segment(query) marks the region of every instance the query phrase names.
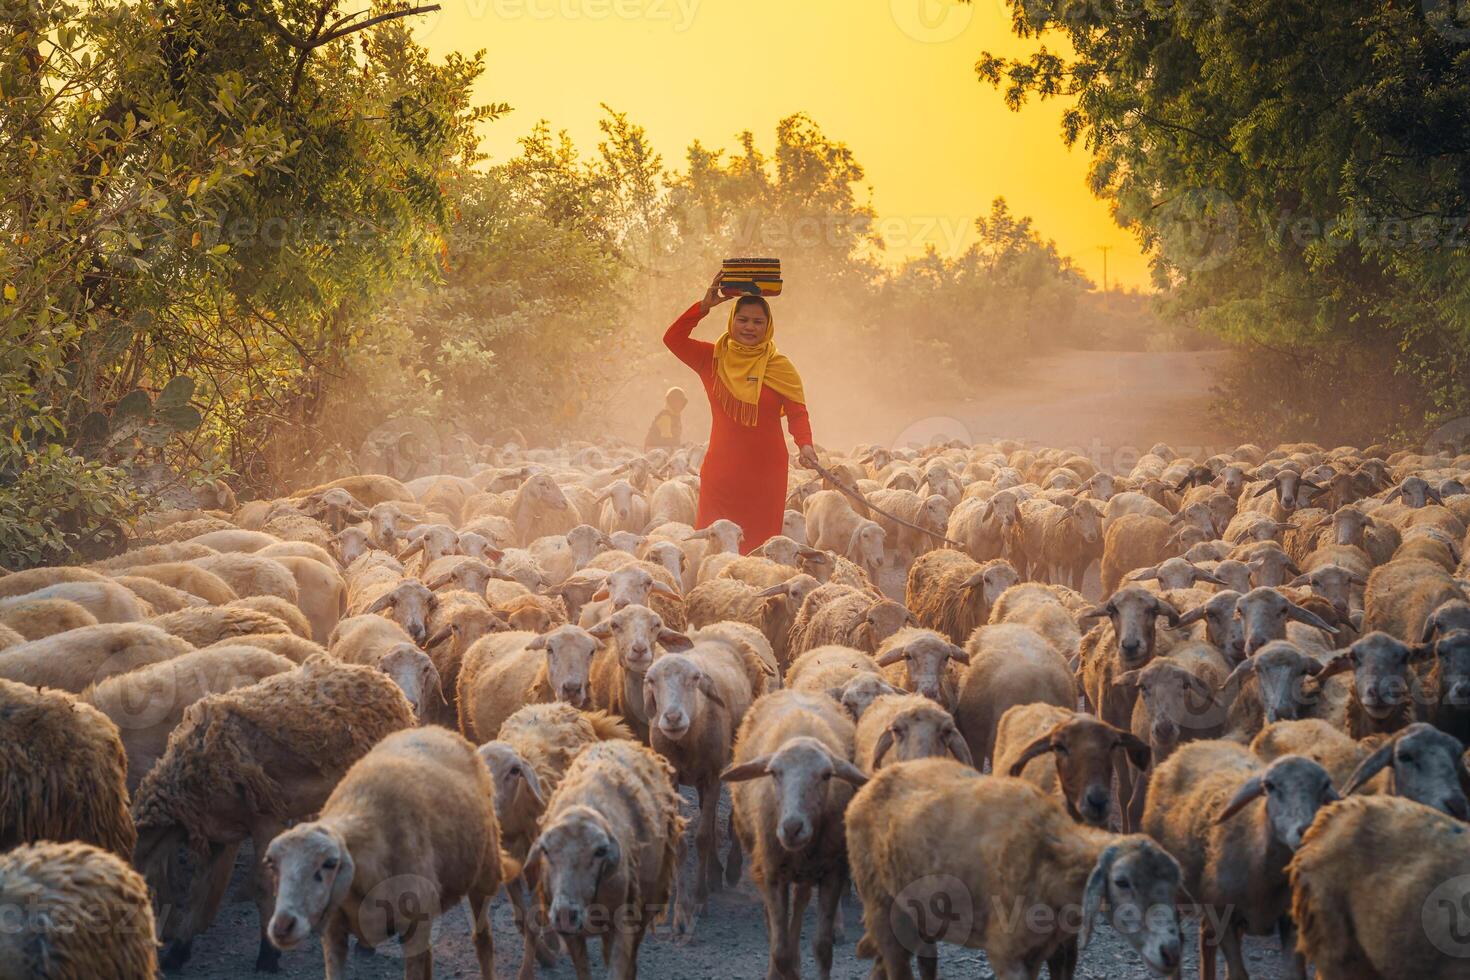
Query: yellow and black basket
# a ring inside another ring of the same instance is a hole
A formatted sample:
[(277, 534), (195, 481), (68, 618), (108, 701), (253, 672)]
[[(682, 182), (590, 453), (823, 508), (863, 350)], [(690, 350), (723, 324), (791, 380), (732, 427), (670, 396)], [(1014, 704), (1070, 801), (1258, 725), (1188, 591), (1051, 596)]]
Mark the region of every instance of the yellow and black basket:
[(721, 290), (769, 297), (778, 295), (782, 292), (781, 261), (775, 258), (733, 258), (723, 261), (721, 275)]

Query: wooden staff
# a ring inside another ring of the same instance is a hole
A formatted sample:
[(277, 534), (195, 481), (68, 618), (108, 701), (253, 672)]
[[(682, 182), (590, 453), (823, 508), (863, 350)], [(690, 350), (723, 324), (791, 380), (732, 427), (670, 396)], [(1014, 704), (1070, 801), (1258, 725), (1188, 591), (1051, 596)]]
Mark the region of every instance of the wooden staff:
[(812, 467), (838, 491), (849, 498), (858, 502), (870, 510), (896, 523), (921, 532), (961, 551), (965, 550), (963, 545), (946, 537), (942, 534), (900, 518), (873, 505), (857, 489), (843, 484), (834, 474), (819, 463), (813, 462)]

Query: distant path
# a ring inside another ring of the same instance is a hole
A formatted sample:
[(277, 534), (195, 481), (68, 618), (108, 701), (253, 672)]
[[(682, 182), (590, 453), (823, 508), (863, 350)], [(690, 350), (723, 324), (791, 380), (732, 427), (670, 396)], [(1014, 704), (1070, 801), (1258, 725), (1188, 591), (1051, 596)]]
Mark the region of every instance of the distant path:
[(1032, 440), (1051, 446), (1079, 447), (1087, 455), (1126, 469), (1138, 453), (1163, 440), (1182, 453), (1205, 456), (1235, 444), (1224, 432), (1210, 424), (1207, 415), (1212, 389), (1230, 354), (1223, 351), (1164, 353), (1066, 350), (1041, 357), (1018, 369), (1017, 376), (1000, 387), (990, 387), (960, 398), (950, 396), (927, 403), (910, 403), (896, 419), (891, 404), (848, 413), (835, 425), (823, 418), (823, 430), (831, 430), (835, 445), (877, 438), (899, 445), (951, 433), (969, 441), (1008, 438)]

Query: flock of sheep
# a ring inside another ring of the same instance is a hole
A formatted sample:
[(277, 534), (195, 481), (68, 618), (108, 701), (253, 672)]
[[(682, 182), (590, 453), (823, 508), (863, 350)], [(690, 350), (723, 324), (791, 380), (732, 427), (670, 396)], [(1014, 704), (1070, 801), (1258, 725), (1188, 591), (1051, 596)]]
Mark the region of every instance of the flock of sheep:
[[(770, 978), (797, 978), (805, 910), (815, 895), (815, 964), (830, 976), (844, 901), (862, 907), (856, 951), (885, 980), (935, 976), (944, 943), (983, 948), (998, 978), (1072, 978), (1100, 913), (1156, 975), (1181, 975), (1181, 915), (1199, 920), (1202, 977), (1247, 978), (1242, 936), (1279, 934), (1292, 976), (1421, 980), (1470, 976), (1470, 843), (1465, 744), (1470, 738), (1470, 609), (1465, 590), (1470, 458), (1296, 444), (1190, 460), (1158, 445), (1126, 474), (1107, 472), (1075, 453), (1003, 443), (822, 454), (825, 467), (872, 506), (794, 471), (783, 533), (749, 552), (731, 521), (694, 530), (701, 450), (488, 447), (411, 483), (371, 473), (239, 507), (224, 487), (201, 509), (150, 514), (132, 551), (92, 564), (0, 574), (0, 907), (28, 913), (0, 933), (0, 975), (144, 978), (185, 961), (216, 920), (239, 849), (250, 840), (262, 970), (319, 933), (329, 979), (343, 976), (349, 947), (401, 942), (407, 978), (432, 975), (434, 919), (468, 898), (480, 976), (494, 976), (489, 907), (503, 886), (516, 916), (521, 980), (566, 956), (585, 980), (593, 938), (612, 977), (634, 978), (642, 938), (664, 922), (678, 942), (695, 933), (711, 892), (751, 877), (766, 907)], [(723, 854), (717, 814), (727, 785), (732, 806)]]

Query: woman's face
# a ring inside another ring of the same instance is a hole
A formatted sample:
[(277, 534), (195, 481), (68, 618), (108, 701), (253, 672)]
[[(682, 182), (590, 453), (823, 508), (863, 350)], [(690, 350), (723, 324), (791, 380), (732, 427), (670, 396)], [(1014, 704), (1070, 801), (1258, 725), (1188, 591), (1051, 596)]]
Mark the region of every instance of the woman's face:
[(743, 305), (737, 308), (730, 330), (733, 339), (742, 345), (753, 346), (760, 344), (765, 337), (769, 324), (768, 317), (760, 306), (752, 303)]

